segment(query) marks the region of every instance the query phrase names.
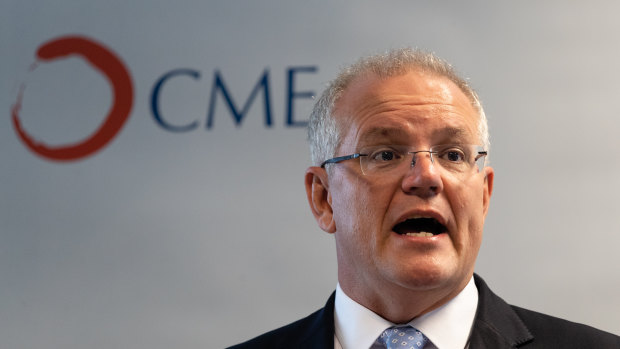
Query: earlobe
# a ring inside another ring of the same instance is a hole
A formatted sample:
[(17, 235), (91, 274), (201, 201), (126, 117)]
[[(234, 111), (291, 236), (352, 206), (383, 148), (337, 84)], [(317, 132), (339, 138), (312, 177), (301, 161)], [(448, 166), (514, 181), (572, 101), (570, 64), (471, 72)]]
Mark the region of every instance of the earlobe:
[(335, 223), (333, 219), (333, 213), (331, 203), (331, 196), (329, 190), (328, 177), (325, 169), (313, 166), (308, 168), (305, 175), (305, 185), (308, 201), (312, 212), (320, 228), (328, 233), (335, 233), (336, 229)]

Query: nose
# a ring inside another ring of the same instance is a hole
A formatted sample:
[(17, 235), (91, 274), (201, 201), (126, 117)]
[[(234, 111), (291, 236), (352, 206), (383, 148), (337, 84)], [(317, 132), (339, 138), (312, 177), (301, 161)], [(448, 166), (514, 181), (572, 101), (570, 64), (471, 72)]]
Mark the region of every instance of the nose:
[(439, 194), (443, 189), (443, 183), (440, 170), (433, 161), (432, 154), (430, 151), (419, 151), (412, 154), (412, 161), (405, 175), (402, 180), (402, 190), (406, 193), (423, 197), (429, 197)]

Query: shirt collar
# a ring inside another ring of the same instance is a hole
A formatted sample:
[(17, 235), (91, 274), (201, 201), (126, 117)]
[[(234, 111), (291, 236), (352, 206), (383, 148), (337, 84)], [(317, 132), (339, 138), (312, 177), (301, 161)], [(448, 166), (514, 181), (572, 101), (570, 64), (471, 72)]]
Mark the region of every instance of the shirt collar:
[[(478, 293), (472, 277), (466, 287), (455, 297), (442, 306), (432, 311), (412, 320), (409, 324), (424, 333), (436, 348), (465, 348), (473, 324), (478, 302)], [(335, 319), (335, 336), (344, 349), (355, 348), (369, 348), (383, 331), (394, 324), (384, 319), (370, 310), (359, 304), (346, 295), (339, 285), (337, 284), (334, 315)]]
[(375, 313), (356, 302), (346, 295), (338, 283), (336, 290), (335, 306), (334, 310), (335, 324), (335, 335), (343, 349), (354, 348), (369, 348), (384, 330), (392, 325), (392, 323), (384, 319)]

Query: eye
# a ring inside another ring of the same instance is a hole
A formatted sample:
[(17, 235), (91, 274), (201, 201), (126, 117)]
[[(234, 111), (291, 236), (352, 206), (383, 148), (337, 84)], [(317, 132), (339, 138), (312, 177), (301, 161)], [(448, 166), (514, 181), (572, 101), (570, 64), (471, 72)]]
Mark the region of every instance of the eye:
[(447, 161), (451, 163), (460, 163), (465, 162), (467, 158), (466, 151), (460, 147), (454, 146), (442, 149), (437, 152), (437, 155), (439, 159)]
[(384, 163), (395, 162), (403, 158), (402, 152), (393, 148), (386, 146), (382, 146), (373, 149), (368, 152), (368, 160), (375, 163)]
[(393, 151), (389, 151), (385, 150), (387, 151), (381, 151), (379, 154), (378, 152), (374, 158), (375, 160), (388, 161), (393, 160), (395, 156), (394, 152)]

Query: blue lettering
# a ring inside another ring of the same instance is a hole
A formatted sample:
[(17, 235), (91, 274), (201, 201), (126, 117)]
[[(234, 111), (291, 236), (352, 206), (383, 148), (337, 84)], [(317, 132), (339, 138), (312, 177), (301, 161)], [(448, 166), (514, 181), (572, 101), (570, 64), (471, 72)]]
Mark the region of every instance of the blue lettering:
[(269, 87), (269, 71), (266, 69), (254, 87), (244, 105), (242, 110), (239, 112), (231, 96), (228, 91), (219, 71), (215, 71), (213, 84), (210, 97), (206, 128), (210, 130), (213, 126), (213, 122), (217, 92), (219, 89), (230, 110), (233, 115), (236, 126), (240, 126), (241, 123), (253, 101), (261, 88), (263, 89), (264, 103), (265, 124), (268, 128), (272, 126)]
[(163, 119), (160, 112), (159, 105), (160, 91), (164, 83), (169, 79), (178, 75), (186, 75), (196, 79), (200, 78), (200, 73), (198, 71), (187, 69), (178, 69), (169, 72), (161, 77), (154, 86), (151, 96), (151, 107), (153, 116), (156, 122), (163, 128), (169, 131), (176, 132), (186, 132), (195, 129), (198, 125), (198, 121), (195, 121), (189, 124), (181, 126), (172, 125)]
[(293, 127), (303, 127), (307, 126), (308, 121), (295, 121), (293, 118), (293, 98), (313, 98), (314, 92), (310, 91), (298, 92), (294, 90), (294, 82), (295, 74), (299, 72), (314, 73), (318, 70), (316, 66), (307, 66), (305, 67), (292, 67), (288, 69), (287, 100), (287, 112), (286, 125)]

